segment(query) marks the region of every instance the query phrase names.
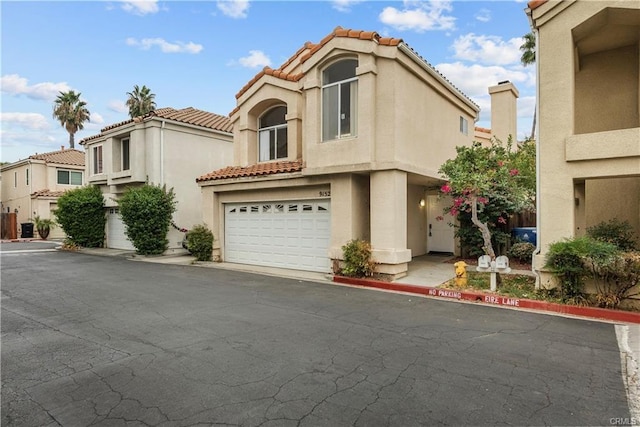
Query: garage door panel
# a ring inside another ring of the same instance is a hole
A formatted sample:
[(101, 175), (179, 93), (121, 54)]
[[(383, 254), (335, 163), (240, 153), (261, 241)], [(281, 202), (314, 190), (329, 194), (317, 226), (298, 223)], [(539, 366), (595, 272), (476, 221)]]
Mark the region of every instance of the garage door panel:
[(125, 233), (126, 227), (123, 222), (117, 208), (109, 208), (107, 211), (107, 248), (130, 250), (135, 250), (135, 248), (130, 240), (127, 238)]
[(266, 202), (254, 204), (230, 204), (225, 206), (225, 261), (324, 272), (329, 272), (328, 248), (330, 239), (330, 205), (328, 201), (297, 201), (295, 202)]

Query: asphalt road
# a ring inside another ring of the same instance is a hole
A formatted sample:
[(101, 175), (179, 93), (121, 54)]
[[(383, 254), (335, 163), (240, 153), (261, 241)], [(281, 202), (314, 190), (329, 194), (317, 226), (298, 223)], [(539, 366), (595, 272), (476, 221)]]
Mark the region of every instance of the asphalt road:
[(1, 260), (2, 400), (2, 426), (184, 426), (209, 425), (278, 426), (551, 425), (610, 425), (630, 419), (614, 325), (588, 321), (311, 282), (190, 266), (165, 265), (67, 252), (19, 252), (5, 244)]

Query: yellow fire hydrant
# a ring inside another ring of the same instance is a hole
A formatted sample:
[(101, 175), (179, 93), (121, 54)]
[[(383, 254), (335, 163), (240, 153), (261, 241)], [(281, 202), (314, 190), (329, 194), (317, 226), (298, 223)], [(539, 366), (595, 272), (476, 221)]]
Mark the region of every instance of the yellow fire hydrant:
[(455, 276), (456, 274), (455, 280), (456, 286), (463, 287), (467, 285), (467, 269), (466, 271), (467, 264), (463, 261), (459, 261), (454, 263), (455, 271)]

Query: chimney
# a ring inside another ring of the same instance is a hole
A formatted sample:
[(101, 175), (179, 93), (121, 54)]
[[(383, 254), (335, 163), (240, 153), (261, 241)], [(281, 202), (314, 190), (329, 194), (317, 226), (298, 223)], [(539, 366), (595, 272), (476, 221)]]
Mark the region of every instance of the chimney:
[(511, 134), (514, 144), (517, 142), (517, 100), (519, 93), (516, 87), (509, 81), (503, 81), (494, 86), (489, 87), (489, 93), (491, 97), (491, 128), (492, 136), (504, 142), (506, 142)]
[(65, 149), (64, 145), (61, 146), (61, 151), (64, 151)]

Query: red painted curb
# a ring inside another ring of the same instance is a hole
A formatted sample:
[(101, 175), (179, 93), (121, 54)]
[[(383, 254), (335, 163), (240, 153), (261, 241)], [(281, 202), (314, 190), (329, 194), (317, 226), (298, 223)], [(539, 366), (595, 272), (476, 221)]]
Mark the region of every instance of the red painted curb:
[(386, 282), (366, 279), (352, 278), (341, 276), (333, 276), (333, 282), (341, 283), (363, 287), (403, 292), (441, 298), (472, 301), (488, 305), (496, 305), (514, 308), (523, 308), (592, 318), (606, 320), (640, 324), (640, 313), (620, 310), (613, 310), (594, 307), (586, 307), (566, 305), (542, 301), (508, 297), (501, 295), (441, 288)]

